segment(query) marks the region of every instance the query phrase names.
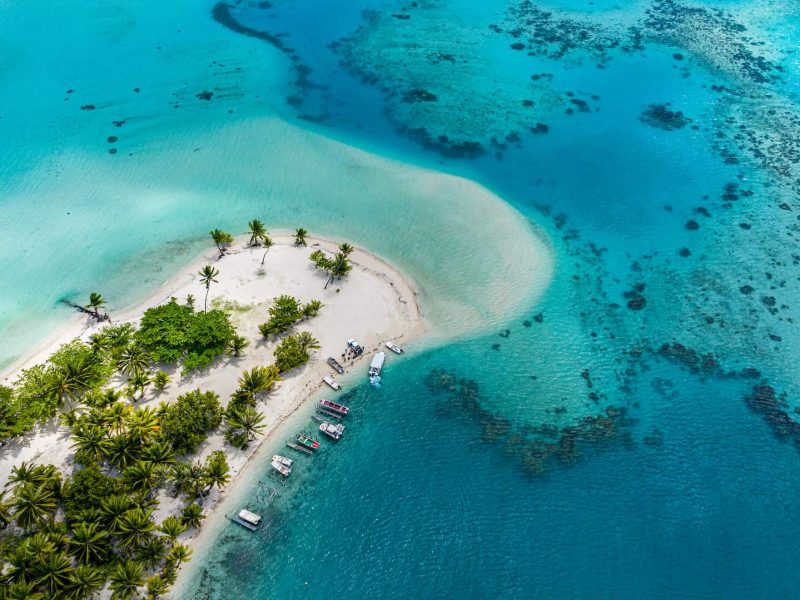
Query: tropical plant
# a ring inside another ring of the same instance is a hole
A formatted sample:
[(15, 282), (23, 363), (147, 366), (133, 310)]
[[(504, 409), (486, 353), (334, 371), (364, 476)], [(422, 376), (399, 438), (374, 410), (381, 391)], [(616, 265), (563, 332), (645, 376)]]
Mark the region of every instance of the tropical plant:
[(269, 250), (274, 244), (274, 242), (269, 235), (265, 233), (265, 234), (262, 238), (262, 242), (265, 248), (264, 254), (262, 257), (261, 266), (263, 267), (267, 254)]
[(88, 423), (77, 427), (73, 429), (72, 437), (73, 439), (72, 448), (84, 455), (92, 458), (93, 460), (98, 461), (107, 453), (111, 445), (111, 441), (106, 435), (106, 431), (101, 427), (97, 425)]
[(127, 434), (132, 438), (142, 443), (146, 443), (154, 435), (160, 431), (159, 417), (156, 411), (149, 407), (145, 407), (136, 410), (128, 417), (127, 426)]
[(89, 565), (80, 565), (69, 575), (69, 581), (64, 590), (64, 597), (70, 600), (83, 600), (90, 597), (102, 588), (105, 583), (105, 577), (103, 573), (99, 568)]
[(239, 408), (234, 408), (229, 414), (227, 418), (227, 424), (232, 431), (241, 431), (246, 435), (248, 441), (254, 439), (256, 435), (263, 433), (265, 426), (263, 423), (264, 419), (264, 415), (251, 407), (246, 406)]
[(193, 294), (187, 294), (186, 299), (186, 306), (191, 307), (189, 308), (194, 308), (195, 300), (195, 298)]
[(141, 453), (141, 459), (149, 461), (157, 465), (167, 465), (175, 463), (174, 450), (168, 440), (162, 439), (157, 439), (144, 446)]
[(320, 345), (319, 341), (311, 335), (311, 333), (306, 331), (302, 331), (296, 335), (297, 341), (301, 348), (304, 352), (308, 353), (309, 350), (319, 349)]
[(150, 361), (150, 357), (142, 346), (138, 343), (132, 343), (122, 350), (117, 366), (120, 371), (128, 375), (144, 371), (149, 367)]
[(132, 509), (133, 505), (133, 500), (129, 495), (115, 494), (102, 499), (100, 507), (102, 514), (102, 519), (105, 526), (111, 533), (116, 534), (121, 532), (122, 520), (127, 511)]
[(157, 526), (151, 519), (151, 512), (136, 507), (128, 510), (121, 516), (116, 534), (123, 546), (132, 547), (139, 546), (150, 537), (151, 532), (155, 530)]
[(274, 350), (275, 361), (275, 365), (281, 373), (286, 372), (303, 365), (307, 362), (309, 357), (307, 351), (302, 345), (298, 336), (290, 335), (283, 339)]
[(135, 552), (137, 560), (141, 562), (146, 568), (153, 568), (159, 565), (167, 555), (168, 551), (166, 540), (160, 536), (151, 536), (144, 541), (141, 545), (137, 547)]
[(109, 462), (120, 470), (124, 470), (137, 459), (137, 455), (139, 448), (139, 443), (133, 438), (124, 435), (120, 435), (111, 438), (107, 454)]
[(0, 491), (0, 528), (5, 529), (9, 525), (12, 520), (11, 506), (10, 502), (6, 501), (6, 491)]
[(130, 378), (129, 383), (134, 392), (139, 392), (141, 400), (144, 396), (145, 389), (151, 382), (150, 374), (146, 371), (142, 370), (134, 372), (132, 377)]
[(163, 437), (172, 444), (174, 451), (178, 454), (183, 454), (194, 450), (198, 444), (204, 440), (208, 432), (218, 426), (222, 418), (222, 410), (217, 394), (213, 392), (204, 392), (196, 390), (179, 396), (177, 400), (164, 407), (160, 419)]
[(136, 593), (138, 587), (144, 584), (145, 579), (144, 566), (138, 562), (131, 560), (125, 560), (124, 562), (118, 563), (110, 575), (110, 588), (113, 592), (112, 598), (118, 598), (122, 600), (130, 600)]
[(123, 471), (122, 476), (122, 480), (129, 489), (136, 492), (149, 492), (157, 486), (161, 479), (160, 472), (152, 462), (141, 460), (133, 464)]
[(129, 419), (133, 413), (133, 406), (122, 401), (118, 401), (107, 407), (104, 413), (104, 420), (110, 432), (117, 433), (121, 433), (125, 428)]
[(318, 315), (321, 309), (324, 305), (318, 300), (312, 300), (306, 304), (302, 308), (302, 314), (304, 318), (314, 317)]
[(33, 582), (37, 585), (43, 586), (51, 595), (55, 595), (67, 586), (74, 571), (68, 555), (63, 552), (49, 552), (44, 557), (37, 565), (35, 569), (37, 577)]
[(248, 242), (250, 246), (259, 246), (261, 241), (267, 234), (267, 232), (264, 223), (258, 219), (254, 219), (248, 222), (249, 231), (250, 237)]
[(16, 581), (5, 588), (5, 594), (4, 598), (7, 600), (41, 600), (45, 597), (41, 592), (37, 592), (33, 582), (23, 581)]
[(306, 246), (307, 244), (306, 238), (308, 235), (308, 231), (302, 227), (296, 229), (294, 234), (295, 240), (295, 246)]
[(239, 390), (243, 396), (252, 402), (259, 400), (262, 394), (270, 391), (276, 382), (281, 381), (278, 368), (272, 364), (268, 366), (259, 366), (253, 367), (250, 371), (244, 370), (238, 380)]
[(222, 257), (227, 249), (234, 240), (231, 234), (219, 229), (210, 230), (210, 236), (216, 245), (221, 257)]
[(169, 588), (169, 584), (159, 573), (148, 578), (146, 584), (147, 596), (147, 600), (156, 600), (166, 594)]
[(289, 295), (281, 295), (273, 300), (272, 304), (268, 310), (270, 317), (267, 322), (259, 326), (260, 332), (266, 337), (272, 334), (278, 334), (289, 330), (293, 324), (303, 317), (303, 308), (297, 298)]
[(198, 461), (194, 463), (177, 463), (172, 470), (172, 480), (178, 493), (181, 493), (189, 497), (198, 497), (202, 495), (205, 487), (205, 473), (203, 467)]
[(216, 277), (219, 276), (219, 270), (209, 265), (205, 265), (199, 272), (200, 278), (200, 282), (204, 285), (206, 289), (204, 307), (204, 312), (207, 312), (207, 305), (208, 295), (211, 283), (217, 283)]
[(67, 401), (70, 408), (73, 409), (73, 403), (79, 401), (83, 393), (87, 391), (90, 387), (92, 382), (93, 368), (91, 364), (85, 360), (67, 363), (63, 366), (55, 368), (52, 372), (52, 376), (49, 390), (52, 395), (59, 400), (60, 405)]
[(174, 516), (167, 516), (161, 524), (159, 528), (162, 533), (172, 542), (173, 542), (183, 533), (187, 530), (187, 525), (183, 523), (177, 518)]
[(46, 484), (36, 485), (32, 483), (23, 483), (15, 488), (12, 503), (14, 510), (14, 518), (20, 528), (28, 530), (34, 529), (47, 519), (51, 519), (57, 508), (57, 503), (53, 493)]
[(181, 564), (189, 561), (192, 552), (187, 545), (181, 544), (174, 544), (172, 547), (167, 557), (167, 562), (173, 566), (177, 566)]
[(354, 247), (348, 243), (344, 242), (340, 244), (338, 248), (340, 253), (346, 257), (350, 255), (354, 250)]
[(314, 251), (310, 254), (309, 259), (315, 264), (315, 268), (320, 268), (325, 270), (331, 261), (323, 251), (318, 249)]
[(232, 355), (237, 357), (241, 355), (245, 348), (249, 345), (249, 341), (242, 336), (236, 335), (231, 339), (228, 349)]
[(325, 266), (325, 270), (329, 272), (329, 278), (326, 283), (325, 288), (337, 278), (341, 279), (341, 277), (345, 276), (352, 268), (346, 254), (340, 252)]
[(224, 451), (216, 450), (211, 453), (206, 459), (203, 470), (203, 476), (204, 482), (207, 487), (204, 493), (208, 493), (215, 486), (220, 489), (226, 485), (230, 479), (230, 469)]
[(91, 292), (88, 304), (84, 307), (94, 315), (96, 319), (101, 320), (99, 309), (106, 304), (106, 300), (99, 294), (95, 292)]
[(188, 527), (193, 528), (199, 528), (205, 516), (202, 507), (196, 503), (191, 503), (185, 507), (182, 511), (180, 519), (181, 522)]
[(73, 529), (71, 538), (68, 543), (69, 550), (79, 563), (99, 563), (103, 561), (107, 555), (110, 549), (109, 532), (105, 530), (97, 523), (89, 523), (83, 522), (77, 524)]
[(153, 384), (156, 390), (162, 391), (170, 381), (170, 376), (166, 371), (162, 370), (157, 370), (153, 377)]

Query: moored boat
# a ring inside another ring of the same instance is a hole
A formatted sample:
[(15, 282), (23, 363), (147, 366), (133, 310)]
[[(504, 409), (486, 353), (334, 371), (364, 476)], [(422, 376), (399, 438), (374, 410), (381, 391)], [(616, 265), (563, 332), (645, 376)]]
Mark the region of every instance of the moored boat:
[(318, 441), (304, 434), (299, 434), (295, 437), (298, 444), (310, 450), (314, 450), (318, 449), (320, 445)]
[(341, 387), (339, 383), (330, 375), (325, 375), (323, 378), (323, 382), (325, 383), (333, 389), (338, 391), (342, 388)]
[(242, 509), (238, 514), (233, 516), (227, 515), (228, 519), (238, 524), (251, 531), (255, 531), (261, 523), (262, 517), (246, 509)]
[(333, 424), (326, 422), (321, 423), (319, 428), (321, 432), (329, 437), (334, 440), (338, 440), (342, 437), (345, 427), (344, 425), (340, 424)]
[(387, 341), (386, 343), (385, 341), (385, 346), (393, 352), (397, 354), (403, 354), (404, 352), (403, 348), (391, 341)]
[(287, 457), (280, 455), (273, 455), (273, 461), (282, 464), (291, 469), (293, 465), (293, 460)]
[(340, 415), (345, 416), (349, 414), (349, 407), (346, 406), (327, 399), (321, 399), (319, 402), (320, 406)]
[(385, 353), (381, 351), (375, 354), (370, 364), (369, 371), (368, 375), (371, 382), (374, 384), (381, 380), (379, 376), (383, 366), (385, 359)]
[(282, 463), (275, 460), (271, 461), (271, 468), (284, 477), (288, 477), (291, 473), (291, 469)]
[(327, 364), (332, 368), (339, 374), (344, 374), (345, 371), (341, 364), (333, 357), (329, 357), (327, 360)]

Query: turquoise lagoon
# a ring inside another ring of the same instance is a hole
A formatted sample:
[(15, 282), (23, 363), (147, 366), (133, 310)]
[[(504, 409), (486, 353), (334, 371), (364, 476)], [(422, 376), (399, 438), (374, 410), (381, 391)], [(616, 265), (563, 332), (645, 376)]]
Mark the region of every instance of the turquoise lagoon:
[[(263, 500), (267, 471), (256, 464), (227, 504), (250, 502), (271, 524), (255, 536), (213, 523), (183, 577), (177, 596), (294, 598), (334, 593), (347, 597), (588, 598), (793, 598), (798, 535), (797, 298), (797, 65), (790, 52), (798, 33), (791, 9), (781, 2), (568, 1), (479, 3), (278, 1), (229, 3), (108, 3), (91, 10), (76, 2), (58, 2), (40, 11), (23, 5), (3, 7), (4, 94), (0, 132), (16, 143), (3, 146), (2, 257), (6, 265), (0, 319), (8, 341), (3, 360), (11, 361), (67, 315), (56, 306), (60, 296), (78, 297), (97, 287), (123, 305), (152, 290), (200, 248), (207, 230), (217, 225), (233, 228), (258, 214), (277, 227), (297, 226), (355, 240), (393, 261), (417, 280), (437, 342), (387, 367), (381, 388), (353, 383), (347, 438), (302, 465), (271, 508)], [(309, 427), (302, 414), (292, 426)]]

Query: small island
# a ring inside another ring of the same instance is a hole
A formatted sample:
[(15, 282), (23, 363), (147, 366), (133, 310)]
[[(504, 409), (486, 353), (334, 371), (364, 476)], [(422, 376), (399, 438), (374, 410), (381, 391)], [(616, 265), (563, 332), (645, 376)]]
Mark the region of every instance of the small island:
[(425, 331), (413, 286), (387, 262), (350, 244), (312, 237), (302, 227), (290, 235), (270, 236), (261, 220), (250, 220), (247, 235), (239, 239), (219, 228), (210, 232), (209, 252), (165, 284), (148, 300), (125, 311), (110, 310), (101, 292), (87, 293), (79, 318), (26, 361), (5, 374), (0, 387), (0, 482), (5, 485), (0, 501), (0, 553), (6, 565), (2, 575), (9, 597), (162, 597), (175, 581), (180, 566), (191, 558), (192, 543), (203, 522), (215, 517), (215, 506), (276, 429), (318, 391), (331, 369), (326, 360), (331, 356), (347, 370), (368, 365), (345, 350), (348, 339), (357, 338), (369, 355), (390, 340), (409, 341)]

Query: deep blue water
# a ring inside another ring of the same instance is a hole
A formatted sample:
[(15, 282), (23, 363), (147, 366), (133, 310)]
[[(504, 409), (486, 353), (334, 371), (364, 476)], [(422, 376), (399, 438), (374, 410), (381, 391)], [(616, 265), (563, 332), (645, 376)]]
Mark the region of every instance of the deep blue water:
[[(292, 100), (281, 111), (322, 132), (374, 150), (473, 177), (508, 199), (551, 238), (557, 258), (556, 276), (544, 299), (497, 334), (431, 351), (388, 367), (382, 389), (358, 388), (346, 439), (305, 464), (271, 511), (271, 528), (255, 538), (226, 530), (205, 563), (201, 597), (240, 595), (287, 598), (334, 593), (348, 598), (453, 597), (477, 598), (794, 598), (794, 568), (800, 558), (796, 430), (797, 283), (795, 170), (780, 168), (796, 146), (757, 147), (749, 134), (772, 140), (795, 134), (797, 67), (787, 52), (797, 31), (783, 3), (696, 2), (692, 13), (678, 2), (545, 2), (562, 35), (577, 23), (589, 24), (593, 43), (558, 54), (561, 38), (534, 56), (510, 48), (509, 29), (520, 25), (505, 14), (516, 2), (477, 6), (467, 2), (382, 3), (365, 0), (341, 6), (305, 1), (237, 5), (230, 14), (253, 29), (275, 33), (309, 70), (310, 85), (285, 92)], [(459, 402), (425, 384), (433, 368), (476, 382), (479, 404)], [(449, 139), (479, 143), (483, 154), (455, 158), (448, 148), (407, 133), (421, 127)], [(647, 108), (660, 103), (691, 120), (674, 129), (643, 122)], [(402, 94), (415, 88), (430, 91), (447, 110), (422, 110)], [(611, 407), (613, 425), (601, 435), (586, 433)], [(648, 9), (657, 10), (655, 24), (671, 23), (668, 35), (643, 25)], [(555, 445), (546, 458), (531, 461), (539, 439)], [(642, 48), (631, 48), (631, 23), (643, 28)], [(782, 66), (782, 75), (761, 61), (754, 70), (750, 52)], [(526, 122), (518, 106), (530, 97), (534, 112)], [(546, 135), (529, 133), (537, 121), (549, 126)], [(658, 350), (674, 342), (682, 345), (676, 354)], [(767, 119), (761, 109), (768, 102), (778, 107)], [(727, 47), (746, 49), (732, 59)], [(577, 452), (567, 443), (577, 435)]]

